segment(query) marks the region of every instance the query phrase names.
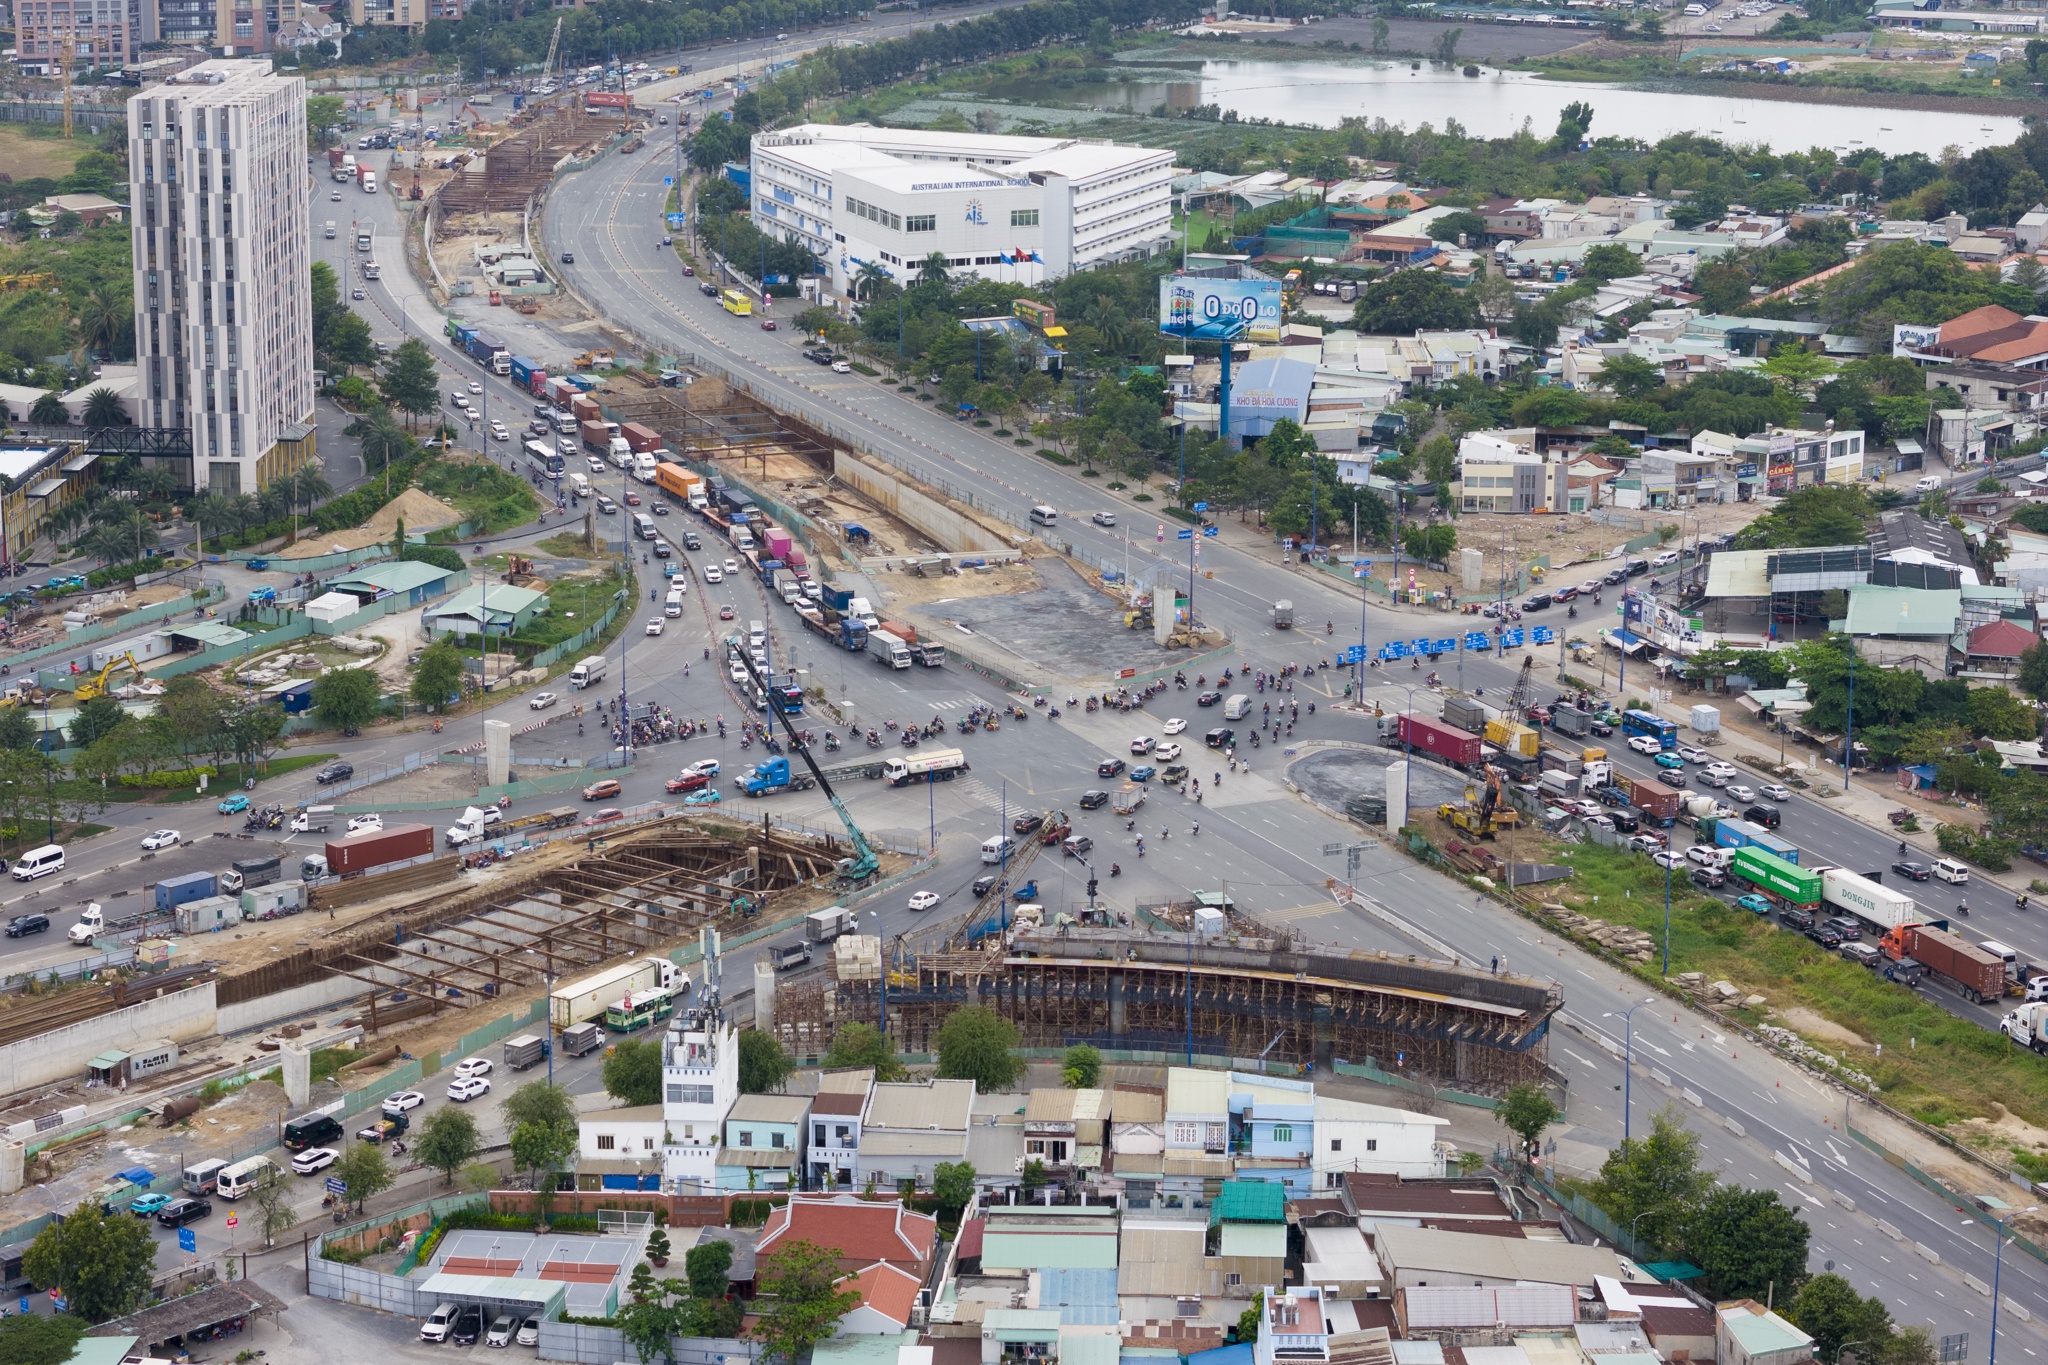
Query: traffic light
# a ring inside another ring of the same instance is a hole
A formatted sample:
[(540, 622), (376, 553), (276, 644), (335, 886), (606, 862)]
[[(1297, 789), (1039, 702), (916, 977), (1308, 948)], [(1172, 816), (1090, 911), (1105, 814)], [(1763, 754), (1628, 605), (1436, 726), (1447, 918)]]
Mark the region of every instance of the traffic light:
[(1087, 894), (1091, 900), (1096, 897), (1098, 884), (1097, 879), (1091, 876), (1087, 885)]

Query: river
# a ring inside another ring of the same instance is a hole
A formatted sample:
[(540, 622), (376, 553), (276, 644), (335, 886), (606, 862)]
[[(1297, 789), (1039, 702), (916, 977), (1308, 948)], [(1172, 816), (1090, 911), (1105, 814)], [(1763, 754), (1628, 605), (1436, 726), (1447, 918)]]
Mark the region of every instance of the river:
[(1513, 135), (1527, 120), (1538, 137), (1549, 137), (1565, 104), (1583, 99), (1595, 108), (1592, 136), (1621, 134), (1652, 141), (1680, 132), (1700, 132), (1734, 144), (1760, 144), (1782, 152), (1822, 146), (1844, 151), (1873, 145), (1890, 156), (1916, 151), (1935, 157), (1952, 144), (1966, 152), (2014, 141), (2023, 127), (2018, 117), (1766, 100), (1695, 93), (1667, 93), (1604, 83), (1544, 79), (1533, 74), (1484, 68), (1476, 78), (1428, 61), (1415, 70), (1407, 61), (1354, 63), (1220, 60), (1203, 62), (1194, 80), (1176, 79), (1163, 69), (1134, 67), (1129, 82), (1059, 88), (1038, 78), (998, 82), (991, 91), (1025, 101), (1048, 98), (1146, 112), (1163, 103), (1174, 109), (1213, 104), (1247, 117), (1263, 117), (1287, 124), (1333, 127), (1352, 116), (1415, 128), (1427, 123), (1439, 129), (1454, 118), (1470, 136), (1499, 137)]

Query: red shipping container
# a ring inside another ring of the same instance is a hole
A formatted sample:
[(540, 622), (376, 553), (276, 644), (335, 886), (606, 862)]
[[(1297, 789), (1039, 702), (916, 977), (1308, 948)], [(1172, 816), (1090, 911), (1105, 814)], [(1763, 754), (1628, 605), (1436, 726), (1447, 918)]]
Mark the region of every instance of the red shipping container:
[(586, 109), (623, 110), (631, 110), (633, 103), (631, 95), (625, 92), (589, 92), (584, 95)]
[(1907, 954), (1956, 986), (1963, 995), (1981, 1002), (1999, 999), (2004, 993), (2006, 978), (2004, 961), (1951, 933), (1925, 926), (1899, 925), (1896, 931), (1907, 948)]
[(631, 449), (636, 453), (649, 452), (659, 449), (661, 445), (661, 438), (654, 430), (640, 423), (625, 423), (621, 429), (621, 433), (627, 440)]
[(573, 415), (580, 421), (598, 420), (601, 416), (601, 409), (597, 401), (585, 395), (578, 394), (571, 400), (570, 409)]
[(1398, 734), (1400, 741), (1457, 767), (1469, 768), (1481, 762), (1482, 742), (1479, 737), (1439, 721), (1409, 713), (1401, 716)]
[(341, 876), (357, 874), (393, 863), (432, 855), (435, 849), (434, 827), (422, 824), (392, 826), (378, 831), (370, 831), (325, 843), (325, 854), (330, 874)]
[(608, 450), (611, 433), (606, 424), (600, 421), (585, 421), (579, 424), (580, 437), (584, 445), (594, 450), (602, 452)]

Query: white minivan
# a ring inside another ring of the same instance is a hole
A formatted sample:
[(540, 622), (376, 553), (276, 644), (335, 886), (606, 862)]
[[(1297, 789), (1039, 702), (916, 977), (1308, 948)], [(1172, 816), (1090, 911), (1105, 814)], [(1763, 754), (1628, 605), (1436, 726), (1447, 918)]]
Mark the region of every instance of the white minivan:
[(1957, 885), (1967, 884), (1970, 874), (1966, 865), (1954, 859), (1942, 858), (1932, 863), (1931, 868), (1933, 877)]
[(667, 595), (664, 607), (664, 615), (669, 618), (678, 618), (682, 615), (683, 607), (683, 593), (677, 589), (671, 589)]
[(27, 881), (64, 870), (65, 865), (65, 853), (62, 846), (51, 844), (28, 851), (15, 861), (11, 870), (16, 880)]
[(985, 840), (981, 847), (981, 861), (985, 864), (998, 864), (1004, 861), (1006, 857), (1016, 857), (1019, 850), (1018, 842), (1009, 835), (999, 835)]

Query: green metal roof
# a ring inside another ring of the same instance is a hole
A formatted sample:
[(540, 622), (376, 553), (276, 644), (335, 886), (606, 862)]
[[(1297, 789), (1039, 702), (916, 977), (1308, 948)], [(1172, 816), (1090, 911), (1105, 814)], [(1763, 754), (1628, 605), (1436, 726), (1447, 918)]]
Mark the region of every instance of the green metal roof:
[(1961, 592), (1957, 589), (1917, 589), (1859, 584), (1848, 589), (1849, 607), (1844, 630), (1852, 636), (1950, 637), (1956, 631), (1961, 609)]
[(1115, 1269), (1117, 1265), (1118, 1241), (1112, 1226), (1095, 1233), (1080, 1228), (1040, 1229), (1033, 1231), (986, 1231), (983, 1239), (982, 1266), (1030, 1270), (1058, 1270)]
[(1210, 1222), (1212, 1226), (1220, 1222), (1285, 1223), (1285, 1187), (1277, 1181), (1223, 1181), (1219, 1195), (1212, 1209)]
[(346, 589), (350, 588), (375, 589), (393, 593), (405, 592), (430, 583), (437, 583), (451, 576), (451, 571), (423, 561), (394, 561), (354, 571), (332, 581), (328, 587)]
[[(1287, 1250), (1287, 1233), (1284, 1225), (1232, 1222), (1221, 1227), (1218, 1256), (1229, 1258), (1284, 1258)], [(1280, 1188), (1277, 1181), (1274, 1188)]]

